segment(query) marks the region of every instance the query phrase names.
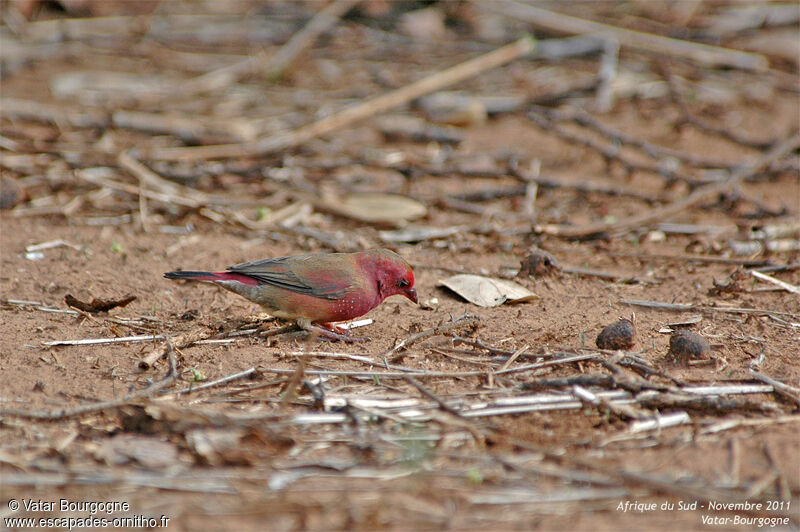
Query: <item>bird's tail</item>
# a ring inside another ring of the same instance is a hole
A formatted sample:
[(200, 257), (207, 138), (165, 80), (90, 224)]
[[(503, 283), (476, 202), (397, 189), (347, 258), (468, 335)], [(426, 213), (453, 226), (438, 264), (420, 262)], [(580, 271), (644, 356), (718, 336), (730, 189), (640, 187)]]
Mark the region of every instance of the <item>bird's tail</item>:
[(174, 271), (165, 273), (164, 277), (168, 279), (182, 279), (186, 280), (209, 281), (221, 280), (224, 274), (220, 274), (211, 272), (195, 271)]

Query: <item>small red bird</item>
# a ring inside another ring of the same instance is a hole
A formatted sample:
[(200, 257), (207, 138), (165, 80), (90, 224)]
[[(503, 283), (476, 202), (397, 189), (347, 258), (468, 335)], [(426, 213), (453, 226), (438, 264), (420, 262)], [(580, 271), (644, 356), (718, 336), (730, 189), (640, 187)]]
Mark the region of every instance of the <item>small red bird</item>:
[(165, 278), (214, 282), (218, 285), (260, 305), (273, 316), (296, 321), (301, 328), (333, 338), (352, 341), (362, 339), (336, 334), (343, 329), (332, 326), (331, 322), (350, 320), (363, 315), (379, 305), (385, 298), (394, 295), (403, 295), (415, 303), (418, 301), (413, 271), (406, 260), (386, 248), (353, 253), (307, 254), (254, 261), (231, 266), (224, 272), (178, 271), (164, 273)]

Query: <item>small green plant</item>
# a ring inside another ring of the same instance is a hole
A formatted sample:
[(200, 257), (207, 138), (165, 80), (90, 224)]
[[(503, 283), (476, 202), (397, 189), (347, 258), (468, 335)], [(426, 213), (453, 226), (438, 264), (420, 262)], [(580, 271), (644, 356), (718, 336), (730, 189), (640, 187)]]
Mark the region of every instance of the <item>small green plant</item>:
[(466, 475), (467, 481), (471, 484), (475, 485), (479, 485), (483, 483), (484, 479), (483, 475), (479, 470), (475, 468), (470, 468), (472, 469), (467, 470)]
[(271, 209), (267, 207), (263, 206), (257, 208), (256, 215), (256, 220), (259, 221), (263, 220), (271, 211)]
[(110, 248), (111, 252), (119, 255), (124, 265), (127, 261), (127, 253), (123, 246), (118, 242), (113, 242)]

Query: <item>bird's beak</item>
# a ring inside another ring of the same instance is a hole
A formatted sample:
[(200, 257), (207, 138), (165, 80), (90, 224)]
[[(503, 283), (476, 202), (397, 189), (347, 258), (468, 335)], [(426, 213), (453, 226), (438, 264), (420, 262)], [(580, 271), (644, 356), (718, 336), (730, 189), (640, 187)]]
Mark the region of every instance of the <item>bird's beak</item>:
[(416, 304), (418, 303), (418, 298), (417, 293), (415, 288), (411, 288), (411, 289), (405, 291), (405, 296)]

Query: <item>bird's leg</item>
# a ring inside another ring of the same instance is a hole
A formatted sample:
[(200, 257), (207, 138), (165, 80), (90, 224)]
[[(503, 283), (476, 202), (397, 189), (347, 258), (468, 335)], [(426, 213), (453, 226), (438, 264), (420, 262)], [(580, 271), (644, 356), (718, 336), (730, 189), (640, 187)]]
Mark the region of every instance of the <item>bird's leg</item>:
[(329, 323), (322, 323), (318, 325), (313, 324), (306, 318), (297, 319), (297, 325), (301, 328), (311, 333), (317, 334), (326, 338), (348, 342), (358, 342), (371, 340), (367, 337), (354, 337), (349, 335), (346, 330), (335, 326)]

